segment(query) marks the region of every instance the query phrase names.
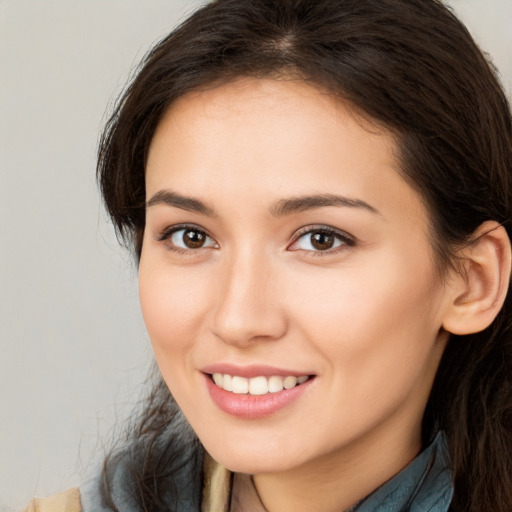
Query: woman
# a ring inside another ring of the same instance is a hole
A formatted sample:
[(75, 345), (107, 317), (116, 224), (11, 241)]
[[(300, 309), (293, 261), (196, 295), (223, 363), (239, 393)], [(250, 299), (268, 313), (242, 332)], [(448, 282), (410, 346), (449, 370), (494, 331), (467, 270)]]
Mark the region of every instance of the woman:
[(436, 0), (217, 0), (203, 7), (151, 51), (112, 116), (100, 144), (98, 175), (107, 208), (119, 233), (133, 246), (139, 265), (139, 288), (143, 314), (161, 375), (126, 447), (107, 458), (102, 475), (81, 488), (82, 510), (207, 510), (508, 511), (512, 509), (511, 306), (509, 293), (512, 136), (510, 108), (493, 72), (462, 24)]

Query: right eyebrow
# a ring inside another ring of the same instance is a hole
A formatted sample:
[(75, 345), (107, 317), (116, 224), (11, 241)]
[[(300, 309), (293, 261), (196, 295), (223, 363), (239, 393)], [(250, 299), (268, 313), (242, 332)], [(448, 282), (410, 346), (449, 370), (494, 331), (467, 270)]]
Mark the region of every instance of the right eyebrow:
[(197, 199), (181, 195), (175, 192), (168, 190), (160, 190), (153, 195), (146, 203), (146, 208), (159, 204), (163, 204), (185, 210), (198, 213), (209, 216), (217, 216), (213, 209), (205, 203)]

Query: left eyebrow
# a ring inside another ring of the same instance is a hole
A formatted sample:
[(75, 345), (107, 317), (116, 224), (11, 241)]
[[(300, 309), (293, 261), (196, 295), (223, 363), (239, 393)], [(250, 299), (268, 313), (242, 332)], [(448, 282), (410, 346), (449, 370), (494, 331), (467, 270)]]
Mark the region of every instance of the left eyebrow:
[(339, 195), (327, 194), (320, 194), (318, 195), (302, 196), (285, 199), (280, 200), (271, 207), (270, 212), (273, 216), (278, 217), (284, 216), (290, 214), (323, 207), (335, 206), (339, 207), (362, 208), (374, 214), (381, 215), (379, 211), (374, 207), (362, 200)]

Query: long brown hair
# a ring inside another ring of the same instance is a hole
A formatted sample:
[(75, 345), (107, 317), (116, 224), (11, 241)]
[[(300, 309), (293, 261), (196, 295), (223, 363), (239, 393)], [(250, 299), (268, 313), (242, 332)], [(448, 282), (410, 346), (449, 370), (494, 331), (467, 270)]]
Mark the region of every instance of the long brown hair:
[[(147, 55), (135, 78), (119, 102), (104, 132), (99, 149), (98, 177), (105, 203), (117, 230), (140, 257), (145, 220), (145, 159), (156, 127), (169, 105), (186, 92), (242, 76), (279, 77), (292, 75), (312, 83), (335, 96), (350, 102), (359, 112), (390, 130), (397, 137), (402, 175), (422, 197), (430, 214), (432, 242), (441, 268), (454, 262), (453, 247), (468, 241), (478, 225), (489, 219), (503, 224), (511, 238), (512, 176), (512, 125), (510, 108), (494, 71), (461, 22), (438, 0), (215, 0), (200, 9), (160, 43)], [(509, 512), (512, 508), (512, 304), (510, 295), (494, 323), (486, 331), (468, 336), (452, 336), (442, 360), (424, 417), (423, 432), (425, 442), (440, 428), (448, 437), (454, 485), (453, 512)], [(142, 510), (169, 510), (161, 498), (169, 481), (168, 457), (162, 455), (181, 449), (172, 442), (157, 442), (179, 414), (165, 385), (159, 383), (126, 450), (139, 455), (133, 470)], [(105, 475), (106, 481), (113, 462), (109, 461)]]

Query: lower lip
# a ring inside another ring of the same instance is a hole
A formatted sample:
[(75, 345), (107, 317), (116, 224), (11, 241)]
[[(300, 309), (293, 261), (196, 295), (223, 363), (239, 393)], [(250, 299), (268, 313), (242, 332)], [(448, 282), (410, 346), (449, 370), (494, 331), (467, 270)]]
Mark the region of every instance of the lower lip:
[(225, 390), (217, 386), (211, 379), (210, 375), (205, 374), (207, 388), (213, 401), (222, 411), (236, 417), (247, 419), (256, 419), (265, 417), (273, 414), (297, 401), (309, 388), (313, 378), (288, 390), (283, 390), (279, 392), (262, 395), (237, 394)]

